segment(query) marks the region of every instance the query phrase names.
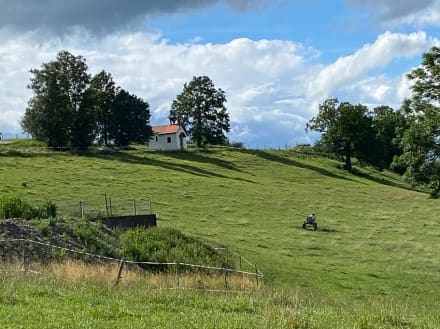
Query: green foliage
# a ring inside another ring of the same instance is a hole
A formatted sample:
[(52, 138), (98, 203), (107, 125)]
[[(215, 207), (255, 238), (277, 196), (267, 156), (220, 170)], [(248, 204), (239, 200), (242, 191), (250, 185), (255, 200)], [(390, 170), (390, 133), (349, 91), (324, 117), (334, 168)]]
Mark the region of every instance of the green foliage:
[(96, 139), (106, 144), (113, 142), (118, 145), (125, 146), (135, 142), (141, 143), (147, 141), (152, 134), (149, 124), (150, 113), (148, 103), (135, 96), (123, 90), (117, 90), (110, 74), (104, 71), (91, 78), (87, 71), (87, 66), (85, 60), (82, 56), (74, 56), (66, 51), (60, 51), (56, 60), (48, 63), (43, 63), (41, 69), (30, 70), (33, 75), (29, 88), (33, 90), (34, 95), (30, 100), (21, 124), (23, 129), (37, 139), (46, 142), (49, 147), (72, 147), (86, 150)]
[[(217, 266), (228, 266), (225, 262), (225, 258), (211, 247), (203, 243), (198, 239), (186, 236), (177, 230), (168, 228), (152, 228), (147, 230), (141, 229), (137, 229), (129, 230), (121, 235), (121, 247), (124, 255), (130, 259), (138, 261), (167, 262), (177, 262), (202, 265)], [(159, 267), (153, 267), (153, 269), (159, 269)]]
[(424, 54), (421, 66), (408, 74), (407, 76), (413, 83), (411, 88), (413, 93), (413, 100), (423, 103), (433, 103), (440, 100), (440, 47), (433, 47)]
[[(58, 53), (56, 61), (47, 63), (43, 63), (41, 69), (34, 69), (30, 71), (33, 75), (29, 87), (34, 92), (34, 96), (30, 100), (23, 119), (21, 123), (24, 130), (36, 138), (43, 141), (47, 142), (49, 147), (64, 147), (69, 146), (72, 138), (76, 145), (80, 142), (74, 139), (77, 135), (71, 135), (71, 131), (79, 133), (78, 130), (83, 129), (80, 125), (89, 127), (90, 123), (85, 121), (88, 117), (84, 115), (85, 111), (83, 101), (83, 96), (90, 79), (90, 77), (87, 73), (87, 67), (85, 60), (82, 56), (75, 56), (66, 51), (62, 51)], [(84, 133), (88, 134), (87, 129)]]
[(185, 84), (182, 93), (178, 95), (172, 104), (172, 108), (170, 112), (170, 118), (183, 125), (199, 148), (207, 144), (220, 145), (224, 145), (228, 142), (225, 133), (230, 131), (229, 115), (224, 104), (227, 101), (223, 90), (215, 88), (213, 83), (209, 77), (205, 76), (193, 77), (191, 82)]
[(239, 142), (233, 141), (231, 142), (230, 142), (227, 144), (231, 147), (241, 149), (245, 149), (244, 143), (243, 142)]
[(33, 213), (34, 211), (31, 206), (23, 201), (17, 197), (12, 197), (0, 196), (0, 213), (2, 214), (2, 218), (21, 218), (28, 219), (33, 218)]
[(368, 108), (362, 104), (354, 105), (347, 102), (340, 103), (337, 99), (329, 99), (319, 106), (319, 111), (318, 115), (310, 120), (306, 127), (307, 130), (314, 130), (322, 133), (322, 143), (326, 145), (328, 149), (345, 159), (344, 169), (352, 171), (352, 157), (355, 156), (360, 160), (370, 161), (374, 153), (375, 145), (374, 131), (372, 127), (371, 117), (368, 114)]
[(104, 229), (103, 225), (98, 221), (94, 222), (86, 219), (73, 219), (64, 226), (72, 230), (71, 236), (80, 244), (84, 247), (84, 251), (95, 254), (114, 257), (119, 257), (120, 251), (118, 239), (117, 235), (108, 230)]
[(39, 233), (40, 234), (44, 237), (46, 237), (49, 233), (49, 222), (43, 221), (39, 221), (36, 228)]
[(110, 140), (110, 128), (112, 120), (112, 111), (114, 102), (116, 95), (117, 89), (113, 80), (111, 74), (104, 71), (102, 71), (94, 76), (91, 81), (90, 88), (95, 96), (95, 105), (97, 108), (97, 135), (100, 143), (108, 145)]
[(406, 167), (405, 177), (414, 183), (419, 184), (423, 184), (431, 188), (433, 197), (440, 197), (440, 108), (439, 104), (440, 96), (440, 47), (434, 47), (423, 55), (423, 61), (421, 67), (414, 70), (407, 76), (413, 83), (412, 88), (412, 98), (404, 102), (402, 108), (406, 116), (409, 128), (401, 132), (401, 143), (403, 150), (403, 154), (394, 162), (398, 165)]
[[(390, 167), (395, 157), (400, 156), (403, 151), (400, 143), (399, 132), (407, 128), (407, 123), (402, 112), (393, 110), (393, 109), (387, 106), (381, 106), (374, 108), (373, 113), (372, 125), (376, 133), (374, 164), (381, 169), (386, 168), (390, 169)], [(402, 174), (405, 168), (398, 167), (394, 167), (393, 169), (401, 174)]]
[(5, 196), (0, 195), (0, 216), (5, 219), (12, 218), (30, 219), (39, 218), (52, 218), (56, 217), (56, 212), (57, 208), (54, 202), (48, 201), (41, 205), (34, 207), (30, 205), (18, 197), (11, 197)]
[[(404, 115), (387, 106), (380, 106), (375, 108), (371, 114), (367, 107), (361, 104), (355, 105), (345, 102), (341, 103), (336, 99), (328, 99), (320, 107), (318, 115), (310, 120), (306, 127), (306, 130), (314, 130), (322, 133), (321, 139), (315, 144), (314, 149), (320, 152), (327, 153), (333, 153), (344, 158), (345, 162), (344, 169), (352, 170), (352, 157), (354, 157), (363, 164), (371, 165), (379, 169), (389, 168), (395, 156), (402, 155), (402, 149), (399, 144), (398, 132), (407, 127)], [(402, 170), (398, 167), (394, 167), (395, 171)]]
[(115, 144), (119, 146), (127, 146), (132, 143), (143, 143), (149, 140), (152, 135), (152, 130), (149, 124), (150, 115), (149, 104), (138, 97), (130, 94), (126, 91), (122, 89), (116, 94), (112, 108), (109, 130), (109, 137), (114, 140)]

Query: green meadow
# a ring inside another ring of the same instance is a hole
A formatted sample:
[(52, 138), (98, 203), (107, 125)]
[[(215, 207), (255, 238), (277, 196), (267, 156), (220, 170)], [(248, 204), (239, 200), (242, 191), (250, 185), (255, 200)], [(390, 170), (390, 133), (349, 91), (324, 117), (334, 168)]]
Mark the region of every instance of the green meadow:
[[(73, 321), (68, 328), (105, 328), (98, 323), (107, 320), (115, 327), (152, 328), (228, 328), (440, 328), (440, 256), (438, 252), (440, 240), (440, 200), (430, 199), (428, 193), (414, 190), (394, 174), (356, 166), (356, 175), (340, 170), (340, 163), (327, 158), (303, 154), (289, 150), (248, 150), (218, 147), (186, 152), (148, 152), (142, 145), (126, 151), (97, 150), (75, 154), (47, 150), (37, 143), (18, 141), (0, 147), (0, 194), (19, 196), (29, 202), (53, 201), (59, 206), (59, 215), (77, 209), (80, 201), (86, 204), (104, 204), (104, 194), (111, 198), (114, 204), (129, 204), (135, 197), (138, 208), (150, 203), (158, 218), (158, 226), (174, 228), (211, 244), (225, 246), (245, 256), (264, 273), (264, 289), (253, 293), (221, 294), (182, 291), (160, 292), (145, 291), (134, 285), (119, 289), (90, 285), (69, 286), (76, 284), (53, 281), (49, 278), (26, 278), (14, 276), (14, 280), (3, 279), (1, 284), (0, 315), (22, 318), (22, 312), (31, 305), (37, 311), (29, 317), (29, 326), (12, 321), (7, 328), (36, 328), (40, 317), (48, 320), (48, 328), (63, 328), (59, 319), (63, 314)], [(309, 213), (316, 213), (319, 227), (317, 231), (300, 228)]]

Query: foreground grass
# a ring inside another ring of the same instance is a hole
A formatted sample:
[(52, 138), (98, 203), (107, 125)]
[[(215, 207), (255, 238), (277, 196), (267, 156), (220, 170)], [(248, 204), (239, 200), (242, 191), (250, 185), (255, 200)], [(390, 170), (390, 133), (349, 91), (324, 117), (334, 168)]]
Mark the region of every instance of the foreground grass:
[[(369, 313), (375, 319), (381, 317), (380, 309), (390, 310), (391, 318), (400, 317), (423, 328), (423, 322), (426, 317), (439, 320), (440, 258), (438, 254), (440, 201), (429, 199), (428, 194), (411, 190), (395, 176), (359, 169), (362, 175), (353, 175), (340, 170), (336, 161), (315, 157), (307, 157), (283, 151), (263, 151), (216, 148), (209, 151), (194, 151), (186, 153), (147, 153), (143, 148), (122, 152), (92, 152), (82, 155), (43, 151), (30, 152), (24, 148), (18, 154), (8, 150), (0, 159), (0, 193), (16, 194), (28, 200), (43, 202), (47, 199), (55, 201), (60, 207), (60, 211), (78, 206), (80, 200), (90, 203), (103, 203), (104, 193), (110, 195), (114, 204), (126, 202), (135, 195), (139, 203), (152, 201), (153, 210), (158, 216), (158, 225), (175, 228), (214, 244), (225, 245), (250, 259), (265, 275), (266, 286), (296, 292), (301, 296), (299, 304), (313, 304), (309, 310), (322, 310), (323, 318), (336, 319), (338, 314), (354, 327), (363, 314), (368, 320)], [(313, 212), (317, 214), (320, 229), (316, 232), (300, 228), (305, 215)], [(270, 307), (265, 301), (266, 296), (259, 299), (261, 316), (267, 315), (265, 309)], [(357, 323), (356, 328), (381, 328), (367, 323), (363, 327)], [(440, 323), (430, 319), (429, 325)], [(196, 298), (190, 294), (187, 298)]]
[(337, 328), (390, 328), (437, 328), (440, 318), (421, 305), (408, 303), (401, 300), (386, 300), (376, 299), (354, 302), (337, 298), (331, 299), (311, 294), (303, 295), (292, 290), (269, 289), (249, 291), (240, 293), (184, 290), (150, 290), (137, 280), (118, 286), (97, 280), (90, 281), (86, 279), (69, 281), (56, 275), (41, 275), (19, 272), (2, 273), (0, 280), (0, 315), (2, 319), (2, 328), (168, 328)]

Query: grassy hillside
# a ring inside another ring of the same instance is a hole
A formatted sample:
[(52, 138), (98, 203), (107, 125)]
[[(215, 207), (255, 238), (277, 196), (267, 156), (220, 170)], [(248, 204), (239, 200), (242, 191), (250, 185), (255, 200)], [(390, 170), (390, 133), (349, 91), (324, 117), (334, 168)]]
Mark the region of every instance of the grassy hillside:
[[(303, 156), (285, 151), (263, 151), (216, 148), (206, 151), (193, 151), (186, 153), (147, 153), (142, 146), (125, 152), (99, 151), (76, 155), (47, 151), (36, 146), (30, 148), (22, 144), (0, 145), (0, 193), (17, 195), (27, 200), (42, 202), (49, 199), (57, 203), (61, 210), (76, 207), (80, 201), (102, 203), (105, 192), (116, 202), (127, 201), (136, 195), (138, 205), (151, 200), (153, 209), (158, 216), (158, 225), (176, 228), (187, 234), (196, 236), (210, 242), (225, 245), (250, 259), (266, 274), (266, 285), (296, 289), (304, 293), (356, 301), (372, 298), (398, 298), (411, 304), (422, 305), (431, 311), (440, 309), (440, 257), (437, 250), (440, 239), (440, 201), (429, 199), (429, 194), (413, 191), (392, 174), (384, 175), (359, 169), (360, 175), (353, 175), (339, 169), (337, 162), (324, 158)], [(317, 214), (320, 229), (316, 231), (300, 229), (306, 215), (313, 212)]]

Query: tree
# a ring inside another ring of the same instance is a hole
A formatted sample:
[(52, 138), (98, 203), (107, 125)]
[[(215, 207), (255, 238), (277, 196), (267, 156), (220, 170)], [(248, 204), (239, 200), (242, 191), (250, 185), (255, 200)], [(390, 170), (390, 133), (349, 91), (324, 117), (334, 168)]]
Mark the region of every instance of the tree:
[[(399, 131), (407, 128), (405, 117), (400, 111), (395, 111), (389, 106), (382, 105), (374, 108), (373, 112), (372, 123), (375, 130), (376, 138), (375, 147), (376, 145), (375, 154), (375, 165), (381, 169), (385, 168), (389, 168), (393, 161), (394, 157), (399, 156), (403, 153), (401, 145), (400, 147)], [(402, 168), (395, 166), (393, 169), (401, 173)]]
[(75, 113), (74, 111), (73, 122), (73, 128), (71, 131), (71, 146), (82, 149), (87, 149), (94, 141), (96, 137), (97, 131), (97, 120), (98, 110), (96, 98), (96, 95), (92, 89), (87, 89), (84, 93), (81, 105)]
[(423, 60), (421, 66), (408, 74), (407, 78), (413, 82), (411, 89), (413, 98), (403, 101), (402, 110), (406, 116), (409, 128), (402, 132), (402, 141), (403, 153), (395, 162), (406, 167), (405, 177), (414, 183), (424, 184), (432, 189), (432, 197), (440, 197), (440, 108), (439, 104), (440, 100), (440, 47), (433, 47), (423, 55)]
[(118, 88), (116, 87), (111, 74), (104, 71), (102, 71), (96, 75), (92, 78), (91, 83), (89, 88), (95, 96), (96, 115), (97, 125), (97, 134), (100, 142), (105, 143), (103, 144), (108, 145), (109, 141), (109, 128), (111, 120), (112, 113), (112, 109)]
[(174, 118), (186, 129), (188, 133), (196, 143), (198, 147), (208, 144), (224, 144), (228, 141), (225, 135), (230, 130), (229, 115), (224, 104), (227, 101), (223, 90), (215, 88), (213, 83), (208, 76), (193, 77), (191, 82), (185, 84), (182, 93), (178, 95), (172, 104), (172, 108), (170, 112), (170, 118)]
[(152, 129), (149, 123), (150, 115), (149, 104), (138, 97), (130, 94), (122, 89), (116, 94), (112, 108), (112, 112), (109, 127), (109, 137), (113, 139), (116, 145), (121, 146), (128, 146), (130, 143), (135, 142), (142, 143), (148, 141), (152, 134)]
[(306, 125), (306, 130), (313, 130), (322, 133), (321, 142), (329, 149), (336, 154), (344, 157), (344, 169), (352, 171), (352, 157), (355, 156), (359, 159), (370, 162), (374, 154), (375, 145), (371, 141), (375, 141), (374, 132), (372, 128), (372, 118), (368, 114), (368, 108), (362, 104), (354, 105), (347, 102), (340, 103), (337, 99), (327, 99), (324, 103), (319, 105), (319, 112), (317, 116), (312, 118)]
[(79, 134), (71, 134), (72, 131), (78, 131), (85, 128), (94, 129), (88, 125), (84, 125), (82, 121), (89, 117), (80, 112), (85, 111), (83, 100), (83, 95), (91, 78), (87, 73), (87, 67), (85, 60), (82, 56), (75, 56), (66, 51), (62, 51), (58, 53), (56, 61), (42, 64), (41, 69), (34, 69), (30, 71), (33, 75), (29, 88), (33, 90), (34, 95), (30, 100), (21, 124), (24, 130), (36, 138), (47, 142), (49, 147), (64, 147), (72, 144), (83, 144), (75, 139)]

